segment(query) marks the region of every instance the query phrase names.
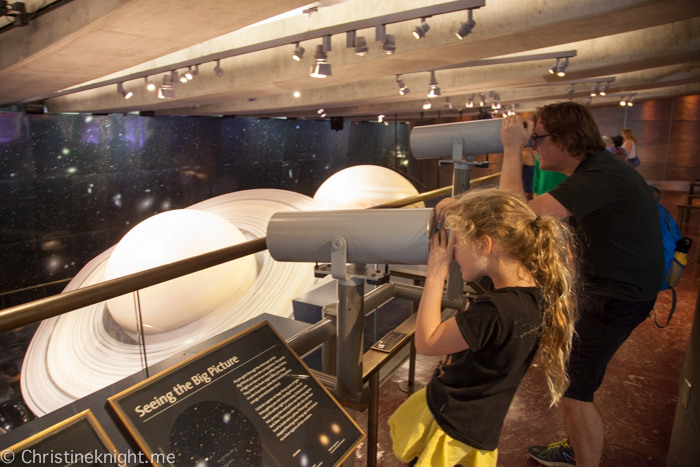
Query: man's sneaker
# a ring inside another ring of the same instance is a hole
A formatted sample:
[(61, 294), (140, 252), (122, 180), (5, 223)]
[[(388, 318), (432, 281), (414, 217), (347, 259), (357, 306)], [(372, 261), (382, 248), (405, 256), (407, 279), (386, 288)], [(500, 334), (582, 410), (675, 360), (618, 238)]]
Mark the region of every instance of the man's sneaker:
[(568, 443), (568, 439), (561, 440), (562, 441), (545, 446), (532, 446), (528, 448), (528, 452), (531, 457), (541, 464), (550, 467), (565, 467), (576, 466), (576, 462), (573, 449)]

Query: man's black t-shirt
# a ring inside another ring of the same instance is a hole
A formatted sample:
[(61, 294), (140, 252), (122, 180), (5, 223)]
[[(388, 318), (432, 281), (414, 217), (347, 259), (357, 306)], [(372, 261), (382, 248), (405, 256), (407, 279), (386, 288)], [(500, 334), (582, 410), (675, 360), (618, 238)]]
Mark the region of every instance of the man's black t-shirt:
[(664, 255), (656, 202), (650, 189), (641, 175), (624, 161), (607, 150), (603, 150), (586, 158), (579, 164), (574, 173), (549, 193), (573, 214), (569, 221), (580, 239), (582, 253), (581, 264), (585, 290), (590, 293), (624, 300), (641, 302), (654, 299), (661, 288), (664, 269)]
[(477, 298), (467, 310), (456, 315), (456, 320), (469, 349), (451, 356), (451, 362), (441, 368), (445, 372), (440, 376), (432, 379), (427, 389), (427, 401), (432, 414), (438, 424), (450, 437), (475, 448), (490, 451), (497, 448), (503, 423), (515, 392), (537, 351), (538, 337), (542, 322), (541, 295), (539, 288), (509, 287), (494, 290)]

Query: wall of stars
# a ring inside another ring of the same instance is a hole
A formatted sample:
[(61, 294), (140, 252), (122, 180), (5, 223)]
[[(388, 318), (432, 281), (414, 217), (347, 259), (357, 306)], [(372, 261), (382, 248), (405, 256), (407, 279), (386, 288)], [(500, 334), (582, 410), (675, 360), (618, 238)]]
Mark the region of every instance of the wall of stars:
[[(88, 261), (117, 242), (134, 225), (159, 212), (186, 207), (200, 201), (229, 192), (257, 188), (274, 188), (294, 191), (311, 196), (328, 177), (346, 167), (362, 164), (373, 164), (393, 168), (399, 165), (407, 153), (408, 125), (371, 122), (345, 122), (343, 131), (332, 130), (328, 121), (168, 116), (143, 117), (134, 115), (35, 115), (8, 112), (0, 114), (0, 236), (0, 292), (8, 291), (71, 277)], [(5, 307), (41, 298), (43, 290), (3, 297)], [(58, 293), (66, 284), (56, 284), (48, 293)]]

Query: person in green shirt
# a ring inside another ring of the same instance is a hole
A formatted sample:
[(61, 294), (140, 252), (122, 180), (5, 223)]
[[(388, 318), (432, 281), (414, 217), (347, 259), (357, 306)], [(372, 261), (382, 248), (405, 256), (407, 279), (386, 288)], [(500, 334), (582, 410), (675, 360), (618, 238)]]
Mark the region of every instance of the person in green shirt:
[(533, 182), (532, 189), (533, 197), (539, 196), (550, 191), (557, 186), (568, 177), (566, 174), (544, 170), (540, 169), (540, 161), (538, 155), (535, 159)]

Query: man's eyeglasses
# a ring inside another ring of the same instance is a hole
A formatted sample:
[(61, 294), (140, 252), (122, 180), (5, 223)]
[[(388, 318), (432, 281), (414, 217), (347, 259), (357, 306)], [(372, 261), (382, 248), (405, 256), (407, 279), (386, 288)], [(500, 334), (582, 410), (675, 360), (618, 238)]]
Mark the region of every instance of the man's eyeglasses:
[(549, 134), (544, 134), (546, 135), (533, 135), (531, 138), (531, 146), (537, 146), (537, 140), (550, 136)]

